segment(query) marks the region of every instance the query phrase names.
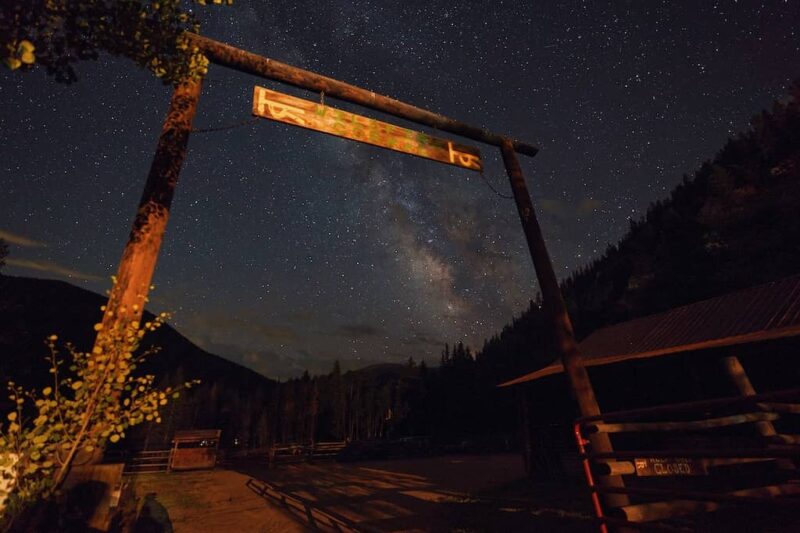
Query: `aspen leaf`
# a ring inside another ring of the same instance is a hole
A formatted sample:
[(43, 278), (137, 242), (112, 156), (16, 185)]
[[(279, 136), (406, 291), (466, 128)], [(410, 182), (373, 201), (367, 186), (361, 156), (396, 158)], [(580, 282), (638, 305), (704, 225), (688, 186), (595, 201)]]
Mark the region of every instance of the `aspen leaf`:
[(19, 43), (18, 47), (21, 52), (32, 52), (35, 50), (35, 46), (29, 41), (27, 40), (23, 40)]
[(22, 64), (22, 63), (18, 58), (12, 57), (8, 57), (4, 60), (6, 65), (11, 71), (18, 69)]

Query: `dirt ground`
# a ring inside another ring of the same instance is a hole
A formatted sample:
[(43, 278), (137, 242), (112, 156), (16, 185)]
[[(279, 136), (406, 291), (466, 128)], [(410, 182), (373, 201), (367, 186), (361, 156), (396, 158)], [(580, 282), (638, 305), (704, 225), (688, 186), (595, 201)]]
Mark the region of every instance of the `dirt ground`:
[(591, 517), (590, 500), (581, 493), (581, 486), (573, 484), (533, 485), (525, 477), (521, 458), (517, 453), (485, 456), (470, 455), (339, 464), (335, 463), (287, 465), (271, 470), (238, 469), (269, 485), (277, 493), (289, 495), (304, 503), (308, 509), (318, 509), (336, 520), (340, 529), (349, 528), (356, 531), (375, 532), (406, 531), (414, 532), (445, 531), (473, 532), (484, 531), (598, 531)]
[(490, 531), (597, 531), (589, 516), (588, 498), (575, 496), (575, 485), (534, 486), (524, 479), (521, 458), (515, 454), (485, 456), (455, 456), (342, 464), (333, 462), (287, 465), (267, 470), (266, 465), (253, 462), (230, 465), (230, 469), (198, 472), (141, 475), (131, 479), (136, 495), (147, 501), (146, 512), (162, 523), (169, 522), (175, 532), (231, 532), (353, 531), (376, 532), (403, 531), (452, 531), (467, 532)]
[(253, 532), (264, 533), (288, 533), (309, 531), (305, 526), (280, 507), (267, 502), (247, 487), (248, 476), (229, 470), (218, 469), (213, 471), (181, 472), (139, 475), (129, 478), (135, 493), (145, 508), (140, 514), (146, 517), (136, 526), (136, 531), (159, 533), (187, 533), (201, 531), (205, 533)]

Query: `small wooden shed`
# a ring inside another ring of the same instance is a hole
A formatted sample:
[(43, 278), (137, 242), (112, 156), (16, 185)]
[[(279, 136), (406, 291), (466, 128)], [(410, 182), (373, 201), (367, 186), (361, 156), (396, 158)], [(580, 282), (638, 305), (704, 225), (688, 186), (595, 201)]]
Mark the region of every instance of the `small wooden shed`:
[(191, 430), (177, 431), (172, 441), (172, 447), (170, 453), (170, 470), (210, 469), (215, 468), (221, 432), (218, 428), (207, 430)]

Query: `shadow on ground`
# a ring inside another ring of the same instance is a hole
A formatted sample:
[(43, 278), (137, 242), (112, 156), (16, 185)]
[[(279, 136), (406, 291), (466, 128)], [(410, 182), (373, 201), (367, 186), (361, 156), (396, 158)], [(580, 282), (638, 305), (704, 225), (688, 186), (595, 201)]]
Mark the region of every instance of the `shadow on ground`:
[(145, 497), (138, 515), (131, 529), (132, 533), (173, 533), (173, 527), (167, 509), (158, 501), (156, 493), (147, 493)]
[(231, 464), (232, 469), (251, 477), (248, 487), (272, 504), (280, 505), (308, 526), (322, 530), (352, 530), (372, 532), (405, 531), (544, 531), (588, 532), (597, 530), (587, 505), (589, 501), (578, 484), (533, 484), (522, 478), (524, 470), (517, 455), (496, 455), (492, 456), (457, 456), (350, 464), (328, 463), (287, 465), (267, 470), (263, 464)]

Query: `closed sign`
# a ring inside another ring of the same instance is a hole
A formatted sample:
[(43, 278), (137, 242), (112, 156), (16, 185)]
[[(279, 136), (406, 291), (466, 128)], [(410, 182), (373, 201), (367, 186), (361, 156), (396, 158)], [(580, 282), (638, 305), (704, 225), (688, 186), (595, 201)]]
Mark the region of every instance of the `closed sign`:
[(660, 476), (690, 476), (707, 475), (707, 468), (702, 460), (690, 458), (636, 458), (634, 461), (637, 476), (647, 477)]

